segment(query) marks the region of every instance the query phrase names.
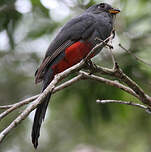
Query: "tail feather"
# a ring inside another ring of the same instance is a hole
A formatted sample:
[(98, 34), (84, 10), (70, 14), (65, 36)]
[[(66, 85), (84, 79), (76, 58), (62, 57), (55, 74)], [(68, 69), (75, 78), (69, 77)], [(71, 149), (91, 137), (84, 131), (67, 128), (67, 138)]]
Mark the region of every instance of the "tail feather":
[(49, 101), (50, 97), (51, 97), (51, 93), (50, 92), (44, 100), (45, 100), (45, 101), (39, 105), (38, 106), (35, 114), (34, 121), (32, 129), (32, 142), (35, 148), (36, 149), (38, 145), (38, 139), (40, 135), (40, 129), (42, 122), (43, 121), (45, 117), (46, 111)]
[[(40, 104), (38, 106), (36, 110), (35, 117), (34, 116), (34, 121), (32, 129), (32, 135), (31, 133), (32, 138), (32, 142), (35, 148), (36, 149), (38, 145), (38, 139), (40, 135), (40, 130), (43, 119), (44, 120), (47, 108), (51, 95), (51, 93), (49, 93), (44, 99), (44, 101)], [(51, 66), (49, 70), (48, 68), (48, 70), (45, 74), (43, 80), (43, 86), (42, 93), (45, 89), (49, 84), (53, 78), (53, 71), (51, 70)]]

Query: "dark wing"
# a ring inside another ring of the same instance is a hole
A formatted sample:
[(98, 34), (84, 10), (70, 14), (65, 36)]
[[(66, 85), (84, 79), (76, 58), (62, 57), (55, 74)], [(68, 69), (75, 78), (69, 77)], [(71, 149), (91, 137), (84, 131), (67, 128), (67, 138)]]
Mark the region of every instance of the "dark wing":
[(67, 41), (57, 49), (56, 50), (51, 56), (46, 56), (43, 61), (39, 68), (37, 70), (35, 74), (36, 77), (35, 82), (36, 83), (40, 82), (43, 78), (44, 72), (46, 68), (59, 54), (68, 47), (74, 43), (73, 41), (69, 40)]
[(38, 69), (35, 75), (35, 81), (36, 83), (40, 82), (43, 78), (44, 73), (47, 68), (56, 57), (63, 51), (74, 43), (80, 40), (83, 40), (88, 39), (89, 36), (93, 33), (95, 29), (94, 28), (95, 19), (92, 15), (88, 14), (84, 14), (80, 16), (75, 18), (74, 18), (66, 24), (63, 27), (52, 42), (49, 47), (47, 51), (44, 59), (42, 63)]

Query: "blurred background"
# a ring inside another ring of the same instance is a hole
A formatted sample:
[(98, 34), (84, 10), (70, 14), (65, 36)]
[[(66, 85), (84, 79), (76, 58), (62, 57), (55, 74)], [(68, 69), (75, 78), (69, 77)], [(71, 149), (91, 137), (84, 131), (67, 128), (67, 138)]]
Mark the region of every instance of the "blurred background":
[[(132, 56), (120, 49), (118, 45), (120, 43), (127, 48), (134, 54), (138, 56), (150, 64), (151, 52), (151, 0), (101, 0), (0, 0), (0, 105), (12, 104), (36, 94), (40, 92), (40, 85), (34, 85), (34, 73), (36, 69), (41, 62), (46, 50), (60, 27), (73, 17), (83, 12), (88, 7), (96, 3), (106, 2), (121, 10), (121, 12), (116, 19), (116, 36), (113, 42), (116, 59), (125, 73), (134, 80), (150, 95), (151, 85), (151, 67), (148, 66), (138, 61)], [(42, 126), (38, 149), (37, 152), (125, 152), (151, 152), (151, 115), (139, 109), (127, 106), (115, 104), (111, 104), (101, 105), (96, 103), (96, 99), (116, 99), (132, 101), (137, 101), (135, 98), (120, 90), (94, 81), (81, 81), (68, 88), (61, 91), (52, 96), (46, 118)], [(17, 128), (13, 129), (0, 145), (0, 152), (21, 152), (34, 151), (31, 141), (31, 129), (33, 121), (34, 111)], [(108, 52), (104, 49), (98, 56), (94, 58), (94, 62), (102, 66), (111, 67), (112, 63)], [(0, 126), (1, 131), (24, 109), (22, 108), (14, 112), (1, 121)], [(68, 77), (69, 80), (73, 75)]]

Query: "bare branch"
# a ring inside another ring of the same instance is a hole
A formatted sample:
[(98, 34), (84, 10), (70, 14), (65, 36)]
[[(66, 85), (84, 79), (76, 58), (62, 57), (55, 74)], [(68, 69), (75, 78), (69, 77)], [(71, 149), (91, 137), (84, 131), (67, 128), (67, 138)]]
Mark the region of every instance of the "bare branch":
[(96, 67), (96, 71), (106, 75), (109, 75), (113, 77), (117, 78), (121, 81), (123, 82), (131, 88), (139, 97), (142, 102), (147, 105), (151, 106), (151, 97), (145, 94), (142, 88), (131, 79), (124, 73), (123, 72), (119, 67), (119, 66), (116, 62), (115, 68), (113, 69), (104, 68), (99, 66)]
[[(111, 80), (98, 76), (93, 75), (89, 75), (89, 73), (82, 71), (78, 72), (80, 73), (79, 75), (64, 83), (60, 85), (55, 88), (54, 87), (53, 93), (54, 93), (67, 87), (80, 80), (81, 79), (91, 79), (99, 82), (104, 83), (108, 85), (113, 86), (117, 88), (119, 88), (130, 94), (134, 96), (140, 100), (139, 96), (130, 88), (125, 86), (122, 84), (116, 81)], [(22, 101), (13, 105), (12, 106), (12, 107), (0, 114), (0, 120), (12, 111), (22, 106), (31, 102), (36, 99), (39, 95), (37, 95)]]
[(138, 95), (130, 88), (126, 86), (125, 86), (122, 84), (116, 81), (111, 80), (104, 78), (100, 76), (93, 75), (89, 75), (89, 74), (83, 71), (80, 71), (80, 72), (83, 76), (85, 79), (91, 79), (99, 82), (104, 83), (108, 85), (113, 86), (122, 90), (123, 90), (128, 93), (132, 95), (133, 96), (134, 96), (139, 99), (140, 99)]
[(151, 109), (147, 106), (137, 103), (135, 103), (131, 101), (127, 101), (115, 100), (97, 100), (95, 101), (102, 104), (111, 103), (115, 103), (128, 105), (140, 108), (144, 110), (148, 113), (151, 114)]
[(142, 88), (125, 74), (119, 67), (119, 66), (115, 60), (111, 50), (110, 49), (112, 57), (112, 58), (114, 65), (113, 69), (110, 69), (98, 66), (95, 67), (95, 72), (98, 73), (113, 77), (125, 83), (125, 85), (119, 82), (115, 81), (106, 78), (100, 77), (102, 76), (90, 75), (89, 73), (82, 71), (79, 72), (79, 75), (64, 83), (56, 87), (56, 86), (62, 79), (66, 77), (71, 73), (75, 71), (80, 70), (84, 67), (86, 62), (93, 53), (97, 50), (105, 46), (110, 46), (112, 45), (106, 43), (111, 39), (112, 35), (94, 47), (90, 53), (86, 56), (86, 58), (79, 63), (62, 72), (55, 76), (55, 77), (48, 86), (41, 94), (31, 97), (20, 102), (12, 105), (0, 106), (0, 109), (7, 109), (7, 110), (0, 114), (0, 119), (4, 118), (5, 116), (14, 110), (22, 106), (31, 102), (33, 102), (31, 104), (27, 106), (23, 112), (12, 122), (11, 122), (9, 126), (3, 130), (0, 134), (0, 143), (1, 143), (5, 136), (15, 127), (31, 113), (39, 104), (43, 102), (43, 100), (47, 95), (47, 94), (51, 92), (54, 93), (63, 89), (71, 85), (80, 80), (90, 79), (93, 80), (112, 86), (119, 88), (139, 99), (143, 103), (149, 106), (149, 107), (135, 103), (123, 101), (109, 100), (105, 101), (105, 100), (101, 101), (101, 103), (110, 103), (114, 101), (116, 101), (113, 103), (118, 103), (130, 105), (135, 106), (142, 108), (148, 112), (150, 112), (151, 101), (151, 97), (146, 94), (145, 93)]

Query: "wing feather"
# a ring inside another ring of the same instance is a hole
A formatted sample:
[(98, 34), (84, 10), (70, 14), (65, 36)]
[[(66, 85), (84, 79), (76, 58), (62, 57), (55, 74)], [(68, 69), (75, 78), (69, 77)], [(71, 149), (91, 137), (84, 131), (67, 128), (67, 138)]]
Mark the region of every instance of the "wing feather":
[(45, 68), (50, 64), (48, 63), (51, 63), (55, 57), (56, 58), (62, 51), (63, 50), (68, 47), (72, 45), (74, 42), (74, 41), (69, 40), (66, 42), (57, 49), (51, 56), (47, 56), (43, 61), (39, 68), (38, 69), (35, 76), (35, 83), (38, 83), (42, 80)]

